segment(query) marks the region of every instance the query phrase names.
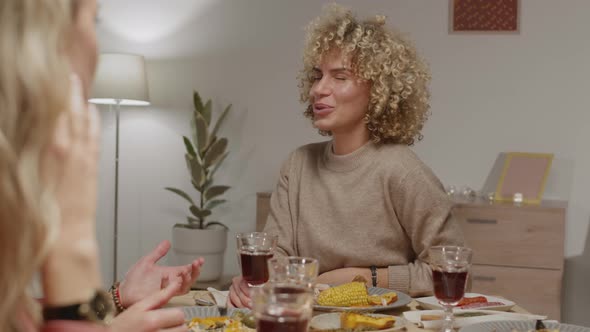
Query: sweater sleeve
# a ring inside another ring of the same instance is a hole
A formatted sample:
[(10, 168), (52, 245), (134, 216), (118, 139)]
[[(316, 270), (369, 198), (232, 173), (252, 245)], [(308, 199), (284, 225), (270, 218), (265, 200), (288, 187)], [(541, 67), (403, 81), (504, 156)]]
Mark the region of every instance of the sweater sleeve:
[(294, 223), (291, 216), (291, 208), (289, 198), (289, 175), (295, 153), (292, 153), (286, 161), (282, 165), (277, 185), (270, 198), (270, 209), (264, 229), (264, 232), (276, 235), (278, 234), (277, 255), (293, 256), (296, 255), (294, 235)]
[(389, 287), (408, 293), (412, 296), (432, 295), (433, 290), (431, 269), (428, 264), (428, 250), (431, 246), (444, 245), (464, 245), (463, 236), (459, 226), (452, 216), (453, 203), (445, 192), (441, 183), (428, 167), (421, 164), (414, 168), (402, 179), (398, 185), (391, 188), (394, 208), (400, 222), (411, 242), (414, 256), (407, 265), (388, 266)]

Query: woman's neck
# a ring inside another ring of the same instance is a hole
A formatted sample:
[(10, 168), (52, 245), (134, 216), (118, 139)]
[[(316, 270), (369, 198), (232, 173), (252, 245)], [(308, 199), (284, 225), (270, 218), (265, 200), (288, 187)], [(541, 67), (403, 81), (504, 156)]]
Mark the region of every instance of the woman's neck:
[(341, 133), (337, 133), (333, 132), (333, 150), (334, 154), (339, 155), (343, 155), (351, 153), (355, 151), (364, 145), (369, 141), (369, 132), (364, 125), (356, 130), (350, 131), (351, 130)]

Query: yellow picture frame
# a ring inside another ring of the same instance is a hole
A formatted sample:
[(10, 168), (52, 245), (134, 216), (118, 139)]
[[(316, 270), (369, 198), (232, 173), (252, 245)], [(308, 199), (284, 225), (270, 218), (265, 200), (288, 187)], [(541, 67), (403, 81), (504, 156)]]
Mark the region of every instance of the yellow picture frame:
[(514, 202), (514, 194), (519, 192), (523, 196), (522, 202), (526, 204), (540, 204), (544, 192), (547, 179), (554, 155), (550, 153), (507, 152), (501, 175), (496, 188), (494, 200), (502, 202)]

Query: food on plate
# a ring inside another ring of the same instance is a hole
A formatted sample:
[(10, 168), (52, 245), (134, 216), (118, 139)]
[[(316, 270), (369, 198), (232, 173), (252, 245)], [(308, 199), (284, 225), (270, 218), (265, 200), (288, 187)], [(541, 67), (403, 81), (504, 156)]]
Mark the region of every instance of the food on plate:
[(486, 297), (484, 296), (476, 296), (474, 297), (465, 297), (462, 299), (460, 301), (457, 305), (458, 307), (468, 305), (474, 303), (487, 303), (488, 301)]
[(380, 305), (385, 306), (397, 301), (398, 297), (396, 292), (389, 292), (384, 294), (378, 295), (369, 295), (368, 300), (369, 304), (374, 305)]
[[(474, 311), (476, 312), (466, 312), (454, 313), (454, 317), (456, 318), (460, 318), (475, 317), (488, 315), (491, 313), (484, 312), (480, 312)], [(420, 316), (420, 320), (423, 321), (431, 321), (440, 320), (444, 319), (444, 315), (430, 314), (424, 314)]]
[(466, 309), (473, 309), (494, 306), (501, 306), (505, 305), (504, 303), (497, 301), (491, 302), (484, 296), (476, 296), (474, 297), (465, 297), (458, 303), (457, 308)]
[(369, 305), (368, 298), (369, 297), (366, 285), (365, 283), (358, 281), (347, 283), (338, 286), (332, 287), (320, 292), (317, 299), (317, 303), (324, 306), (330, 306), (349, 307), (356, 306), (360, 307)]
[(380, 316), (378, 317), (359, 313), (351, 312), (346, 312), (341, 314), (340, 318), (341, 324), (341, 328), (350, 329), (361, 329), (365, 331), (370, 330), (380, 330), (393, 327), (395, 323), (395, 317), (389, 316)]
[(390, 292), (379, 295), (369, 295), (366, 284), (368, 282), (361, 276), (356, 276), (351, 282), (337, 286), (319, 290), (316, 301), (319, 305), (326, 306), (349, 307), (385, 306), (397, 301), (398, 297), (397, 292)]
[(255, 328), (255, 324), (253, 315), (237, 311), (235, 314), (230, 317), (225, 316), (213, 317), (206, 317), (202, 318), (198, 317), (192, 318), (187, 324), (190, 332), (236, 332), (253, 331)]

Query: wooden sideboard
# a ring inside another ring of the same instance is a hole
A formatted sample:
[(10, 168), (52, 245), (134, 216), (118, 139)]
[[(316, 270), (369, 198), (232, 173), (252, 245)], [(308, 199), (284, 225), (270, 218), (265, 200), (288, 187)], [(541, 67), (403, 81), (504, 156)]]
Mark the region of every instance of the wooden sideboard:
[(466, 239), (466, 244), (474, 250), (473, 265), (471, 270), (473, 280), (472, 291), (487, 294), (500, 295), (517, 303), (531, 312), (546, 315), (550, 318), (559, 320), (561, 316), (561, 301), (564, 254), (565, 221), (567, 203), (560, 201), (546, 201), (538, 205), (524, 205), (518, 206), (508, 203), (491, 203), (482, 199), (471, 202), (457, 202), (454, 209), (454, 215), (461, 225)]
[[(561, 301), (564, 254), (565, 223), (567, 202), (559, 201), (545, 201), (538, 205), (524, 205), (518, 206), (508, 203), (490, 203), (484, 200), (457, 201), (453, 212), (463, 229), (467, 245), (474, 249), (472, 272), (472, 292), (501, 296), (513, 301), (531, 312), (546, 315), (551, 319), (561, 319)], [(270, 193), (262, 192), (257, 194), (256, 230), (262, 230), (269, 212)]]

